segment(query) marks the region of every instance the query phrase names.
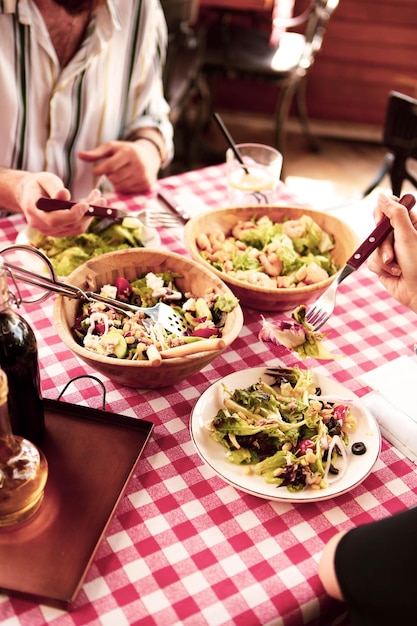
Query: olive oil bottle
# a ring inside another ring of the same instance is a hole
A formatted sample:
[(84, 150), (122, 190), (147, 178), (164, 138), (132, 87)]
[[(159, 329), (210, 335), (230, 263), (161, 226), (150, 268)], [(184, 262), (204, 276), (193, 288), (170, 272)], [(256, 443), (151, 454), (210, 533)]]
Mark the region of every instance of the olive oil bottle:
[(27, 439), (16, 436), (12, 433), (8, 410), (8, 384), (7, 377), (4, 371), (0, 368), (0, 527), (7, 527), (28, 520), (39, 508), (42, 502), (44, 494), (44, 489), (48, 476), (48, 466), (46, 458), (40, 449)]
[(45, 426), (40, 379), (37, 344), (35, 335), (31, 327), (22, 316), (12, 309), (6, 274), (2, 257), (0, 257), (0, 366), (7, 374), (9, 391), (8, 400), (8, 406), (12, 432), (37, 444), (41, 443), (45, 430)]

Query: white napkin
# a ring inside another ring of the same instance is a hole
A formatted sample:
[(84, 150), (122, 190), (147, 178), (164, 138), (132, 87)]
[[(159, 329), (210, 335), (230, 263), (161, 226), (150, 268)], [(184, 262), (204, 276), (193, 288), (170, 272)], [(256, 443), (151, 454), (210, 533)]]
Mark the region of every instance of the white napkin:
[[(201, 198), (191, 193), (177, 193), (173, 191), (169, 193), (172, 197), (172, 201), (181, 206), (181, 207), (191, 218), (209, 210), (209, 208)], [(162, 208), (165, 211), (169, 212), (169, 211), (164, 202), (156, 197), (148, 200), (146, 204), (149, 209), (154, 208), (156, 212)], [(180, 218), (178, 218), (179, 225), (184, 226)]]
[(203, 200), (199, 197), (191, 193), (184, 192), (180, 192), (175, 194), (175, 199), (177, 203), (183, 207), (190, 217), (194, 217), (209, 210), (209, 206), (205, 204)]
[[(189, 193), (180, 193), (170, 192), (173, 201), (179, 205), (188, 215), (191, 218), (209, 210), (209, 207), (199, 197)], [(149, 210), (155, 209), (156, 215), (162, 208), (164, 212), (170, 213), (170, 210), (166, 207), (165, 203), (157, 198), (154, 198), (147, 201), (146, 205)], [(177, 216), (178, 225), (171, 226), (170, 231), (174, 233), (179, 239), (183, 239), (184, 223), (181, 218)], [(171, 215), (175, 217), (174, 213)]]
[[(170, 192), (173, 200), (180, 205), (183, 210), (188, 214), (190, 218), (200, 214), (209, 210), (209, 207), (197, 196), (191, 193), (180, 193)], [(170, 227), (170, 232), (177, 236), (180, 240), (184, 241), (184, 223), (178, 215), (178, 226)], [(163, 202), (156, 198), (150, 200), (147, 204), (150, 208), (155, 207), (157, 209), (162, 207), (165, 211), (169, 211)]]
[(402, 356), (361, 376), (361, 380), (374, 390), (361, 399), (372, 413), (380, 426), (383, 436), (412, 461), (417, 464), (417, 361), (415, 357)]

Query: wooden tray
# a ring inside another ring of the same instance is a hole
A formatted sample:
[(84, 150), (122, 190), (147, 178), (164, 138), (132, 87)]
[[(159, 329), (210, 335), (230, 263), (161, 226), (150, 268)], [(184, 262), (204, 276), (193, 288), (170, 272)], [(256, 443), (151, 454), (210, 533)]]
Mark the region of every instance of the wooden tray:
[(46, 435), (42, 447), (49, 463), (49, 475), (43, 502), (39, 511), (32, 519), (18, 526), (0, 529), (0, 587), (8, 592), (29, 595), (28, 599), (66, 608), (75, 599), (100, 543), (152, 431), (153, 423), (55, 400), (44, 399), (46, 426)]

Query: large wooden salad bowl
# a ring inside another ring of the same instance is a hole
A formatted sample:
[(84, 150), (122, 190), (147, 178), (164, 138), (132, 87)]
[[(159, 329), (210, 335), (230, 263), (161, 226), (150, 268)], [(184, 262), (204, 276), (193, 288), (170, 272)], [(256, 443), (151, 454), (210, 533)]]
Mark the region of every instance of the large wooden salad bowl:
[[(77, 300), (59, 296), (54, 304), (54, 325), (59, 336), (69, 349), (95, 370), (118, 384), (141, 389), (159, 388), (173, 385), (201, 370), (222, 353), (238, 336), (243, 324), (243, 314), (239, 305), (228, 314), (222, 334), (224, 345), (218, 349), (163, 360), (157, 367), (149, 365), (149, 361), (135, 361), (102, 356), (86, 349), (74, 339), (72, 329), (80, 304)], [(225, 283), (210, 271), (194, 261), (183, 256), (167, 251), (143, 248), (111, 252), (90, 260), (74, 270), (65, 281), (84, 290), (91, 288), (91, 282), (95, 283), (96, 291), (105, 284), (114, 284), (115, 279), (121, 276), (131, 281), (147, 272), (157, 273), (171, 270), (181, 275), (175, 282), (182, 292), (190, 292), (197, 296), (203, 296), (208, 288), (213, 287), (216, 293), (232, 295)]]
[(249, 284), (233, 277), (217, 269), (201, 256), (200, 250), (196, 242), (197, 236), (201, 233), (210, 233), (219, 228), (227, 235), (239, 220), (246, 221), (251, 220), (255, 216), (269, 215), (273, 222), (282, 222), (285, 218), (297, 219), (304, 215), (311, 216), (320, 227), (334, 238), (334, 247), (331, 253), (332, 259), (339, 269), (343, 266), (359, 244), (358, 238), (349, 225), (332, 214), (312, 209), (289, 206), (253, 206), (249, 207), (236, 207), (211, 210), (193, 218), (186, 224), (184, 238), (185, 244), (192, 258), (211, 271), (220, 279), (228, 285), (240, 302), (242, 306), (266, 312), (275, 312), (291, 311), (299, 305), (314, 301), (333, 282), (335, 275), (314, 284), (293, 288), (267, 288)]

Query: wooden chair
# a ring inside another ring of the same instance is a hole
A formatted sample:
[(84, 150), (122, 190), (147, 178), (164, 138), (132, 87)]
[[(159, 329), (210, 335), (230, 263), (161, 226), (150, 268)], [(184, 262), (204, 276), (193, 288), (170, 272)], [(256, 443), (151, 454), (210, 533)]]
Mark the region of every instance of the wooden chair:
[(405, 180), (409, 180), (417, 189), (417, 180), (408, 170), (409, 160), (417, 160), (417, 100), (411, 97), (392, 90), (389, 94), (384, 125), (382, 144), (388, 150), (384, 157), (382, 165), (375, 178), (363, 193), (362, 197), (369, 195), (381, 182), (387, 174), (390, 178), (393, 195), (399, 197)]
[[(302, 128), (313, 150), (318, 150), (318, 144), (310, 131), (305, 98), (305, 88), (307, 76), (321, 47), (329, 19), (338, 5), (339, 0), (310, 0), (308, 7), (297, 16), (280, 23), (274, 23), (275, 28), (282, 27), (284, 31), (275, 46), (271, 44), (272, 19), (269, 14), (269, 25), (256, 14), (249, 25), (229, 12), (224, 13), (221, 20), (210, 25), (207, 30), (203, 73), (211, 86), (212, 100), (214, 100), (215, 82), (220, 76), (231, 79), (252, 79), (273, 84), (279, 89), (275, 112), (275, 145), (281, 152), (285, 151), (284, 141), (286, 126), (292, 102), (294, 98)], [(287, 29), (296, 27), (303, 32), (294, 32)]]

